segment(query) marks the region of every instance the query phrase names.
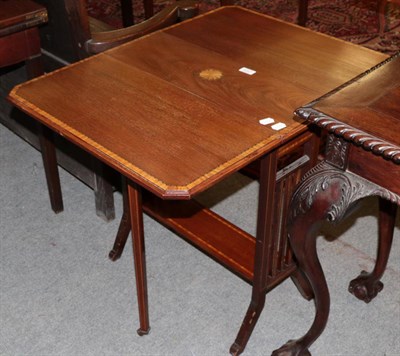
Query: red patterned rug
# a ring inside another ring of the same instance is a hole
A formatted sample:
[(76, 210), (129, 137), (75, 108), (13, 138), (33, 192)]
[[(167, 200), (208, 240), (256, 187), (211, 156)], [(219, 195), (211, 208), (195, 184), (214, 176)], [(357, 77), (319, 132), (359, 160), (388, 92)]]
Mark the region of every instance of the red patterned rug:
[[(386, 11), (386, 18), (387, 28), (383, 35), (379, 35), (379, 25), (377, 11), (377, 0), (309, 0), (309, 18), (307, 24), (308, 28), (385, 53), (392, 54), (400, 50), (400, 5), (388, 4)], [(298, 0), (237, 0), (235, 4), (276, 17), (289, 22), (296, 22)], [(116, 27), (122, 27), (119, 0), (88, 0), (88, 7), (89, 15)], [(142, 0), (133, 0), (133, 9), (136, 23), (143, 20), (143, 11)], [(219, 0), (201, 0), (200, 5), (200, 12), (206, 12), (219, 6)], [(170, 1), (160, 0), (155, 0), (155, 12), (161, 9)]]

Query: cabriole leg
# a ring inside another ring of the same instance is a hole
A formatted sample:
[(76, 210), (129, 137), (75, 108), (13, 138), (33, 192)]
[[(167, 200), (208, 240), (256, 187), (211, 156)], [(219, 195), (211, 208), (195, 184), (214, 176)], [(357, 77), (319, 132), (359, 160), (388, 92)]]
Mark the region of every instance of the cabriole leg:
[(379, 204), (379, 234), (377, 260), (374, 268), (371, 273), (364, 271), (355, 279), (350, 282), (349, 288), (349, 292), (355, 295), (359, 299), (367, 303), (369, 303), (383, 288), (383, 284), (380, 280), (385, 271), (391, 248), (393, 237), (397, 207), (397, 205), (380, 197)]

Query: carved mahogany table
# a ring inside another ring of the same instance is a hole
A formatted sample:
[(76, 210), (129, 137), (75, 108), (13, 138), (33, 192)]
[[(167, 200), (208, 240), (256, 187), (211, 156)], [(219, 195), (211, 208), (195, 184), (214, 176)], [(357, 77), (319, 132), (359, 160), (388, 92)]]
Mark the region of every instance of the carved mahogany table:
[(330, 302), (328, 287), (316, 251), (316, 238), (319, 226), (324, 219), (332, 223), (338, 223), (355, 202), (367, 196), (378, 196), (380, 200), (379, 227), (379, 246), (376, 264), (371, 274), (364, 271), (349, 284), (349, 291), (358, 298), (368, 303), (372, 299), (382, 290), (383, 285), (380, 281), (386, 267), (393, 236), (397, 206), (400, 205), (400, 52), (392, 57), (357, 77), (341, 87), (307, 106), (296, 111), (299, 116), (329, 132), (325, 160), (308, 172), (294, 194), (289, 215), (289, 237), (300, 267), (308, 278), (313, 289), (316, 303), (316, 314), (314, 322), (307, 334), (298, 340), (290, 341), (273, 355), (310, 355), (308, 348), (322, 332), (327, 322)]
[[(125, 235), (132, 225), (132, 232), (140, 322), (139, 335), (149, 331), (142, 210), (164, 224), (254, 286), (251, 303), (231, 352), (236, 355), (243, 351), (264, 305), (266, 292), (290, 276), (306, 298), (311, 298), (310, 289), (292, 256), (284, 224), (289, 199), (301, 177), (315, 164), (318, 151), (317, 139), (306, 127), (292, 118), (294, 109), (331, 90), (385, 59), (385, 55), (237, 7), (225, 7), (95, 56), (14, 88), (9, 98), (19, 108), (120, 172), (128, 181), (128, 202), (121, 226)], [(254, 237), (202, 206), (192, 198), (256, 160), (260, 163), (260, 187), (257, 232)]]

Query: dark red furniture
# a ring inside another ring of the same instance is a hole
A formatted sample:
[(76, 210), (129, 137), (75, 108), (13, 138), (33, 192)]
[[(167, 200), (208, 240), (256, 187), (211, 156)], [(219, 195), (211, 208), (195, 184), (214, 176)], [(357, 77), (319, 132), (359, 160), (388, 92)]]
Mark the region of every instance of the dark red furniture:
[[(40, 40), (38, 26), (47, 22), (47, 12), (44, 7), (29, 0), (21, 0), (17, 1), (9, 0), (2, 0), (0, 3), (0, 68), (9, 66), (23, 62), (25, 62), (28, 76), (29, 79), (43, 74), (43, 68), (41, 58), (41, 53)], [(52, 208), (55, 212), (59, 212), (63, 210), (60, 185), (56, 161), (56, 156), (51, 144), (52, 133), (43, 126), (38, 123), (40, 145), (43, 159), (50, 198)]]
[(355, 202), (367, 196), (378, 196), (380, 200), (379, 227), (379, 245), (376, 265), (371, 273), (364, 271), (350, 283), (349, 291), (365, 302), (372, 300), (382, 289), (384, 285), (380, 281), (386, 267), (392, 241), (397, 207), (400, 202), (400, 51), (397, 54), (316, 101), (307, 106), (297, 110), (297, 114), (308, 122), (318, 126), (330, 133), (326, 149), (326, 159), (306, 175), (294, 194), (289, 214), (288, 231), (292, 246), (300, 267), (310, 282), (315, 295), (316, 311), (315, 319), (309, 331), (300, 339), (290, 341), (280, 349), (275, 351), (272, 355), (310, 355), (308, 348), (321, 334), (327, 322), (330, 302), (328, 287), (316, 252), (316, 239), (320, 224), (325, 220), (334, 223), (339, 223)]
[[(304, 297), (311, 298), (310, 289), (298, 269), (286, 237), (285, 218), (291, 194), (305, 172), (315, 164), (318, 152), (317, 138), (305, 126), (293, 119), (293, 110), (345, 82), (386, 58), (381, 54), (341, 41), (238, 7), (224, 7), (92, 57), (35, 81), (18, 86), (10, 94), (9, 98), (15, 105), (115, 169), (127, 178), (128, 198), (125, 209), (124, 238), (131, 225), (135, 265), (141, 335), (149, 331), (143, 215), (146, 212), (252, 285), (252, 296), (240, 330), (229, 352), (236, 355), (242, 352), (263, 309), (267, 292), (289, 277), (293, 279)], [(260, 179), (257, 232), (252, 236), (195, 201), (195, 196), (256, 160), (260, 162)], [(330, 70), (335, 65), (338, 69), (333, 75)]]

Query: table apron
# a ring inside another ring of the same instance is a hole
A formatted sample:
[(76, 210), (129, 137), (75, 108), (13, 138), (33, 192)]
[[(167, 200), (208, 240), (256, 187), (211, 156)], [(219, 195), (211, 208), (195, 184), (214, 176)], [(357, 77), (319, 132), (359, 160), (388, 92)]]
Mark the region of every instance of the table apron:
[(349, 156), (347, 170), (364, 178), (400, 196), (400, 166), (391, 161), (389, 161), (362, 148), (351, 145), (349, 152)]

